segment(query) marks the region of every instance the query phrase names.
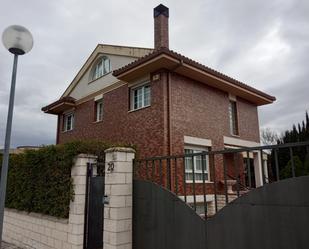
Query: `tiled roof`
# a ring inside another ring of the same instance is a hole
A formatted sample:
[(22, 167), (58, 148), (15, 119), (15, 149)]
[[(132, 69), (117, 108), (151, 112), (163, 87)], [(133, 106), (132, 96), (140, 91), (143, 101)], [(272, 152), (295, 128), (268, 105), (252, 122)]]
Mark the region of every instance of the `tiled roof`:
[(276, 100), (276, 98), (250, 86), (215, 70), (210, 68), (191, 59), (178, 53), (168, 49), (169, 48), (162, 47), (158, 49), (157, 49), (150, 53), (130, 63), (125, 66), (114, 71), (113, 74), (116, 77), (154, 58), (162, 54), (165, 54), (169, 56), (179, 60), (194, 67), (219, 78), (227, 81), (237, 86), (255, 93), (268, 99), (272, 101)]

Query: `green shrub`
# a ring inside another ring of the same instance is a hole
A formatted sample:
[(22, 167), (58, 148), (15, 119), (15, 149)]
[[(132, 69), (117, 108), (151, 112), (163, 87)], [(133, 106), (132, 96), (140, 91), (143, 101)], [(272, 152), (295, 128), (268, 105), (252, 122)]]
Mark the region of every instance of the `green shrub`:
[(104, 150), (114, 145), (98, 141), (74, 141), (67, 144), (46, 146), (38, 150), (30, 150), (20, 154), (14, 154), (10, 155), (8, 181), (6, 199), (6, 207), (31, 212), (35, 212), (62, 218), (68, 218), (69, 212), (69, 202), (74, 199), (73, 182), (71, 176), (71, 169), (73, 165), (73, 160), (75, 156), (81, 153), (93, 154), (102, 158), (104, 155)]
[[(309, 174), (308, 168), (309, 170), (309, 165), (306, 161), (304, 165), (298, 156), (293, 156), (294, 166), (295, 177), (307, 175)], [(280, 178), (284, 179), (293, 177), (292, 176), (292, 163), (290, 159), (287, 164), (280, 172)]]

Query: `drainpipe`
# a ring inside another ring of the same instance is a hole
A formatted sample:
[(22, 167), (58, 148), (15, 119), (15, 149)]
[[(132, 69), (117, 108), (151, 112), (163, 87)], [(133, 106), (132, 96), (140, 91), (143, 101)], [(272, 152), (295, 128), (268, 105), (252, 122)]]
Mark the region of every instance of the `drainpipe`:
[(169, 71), (167, 74), (167, 83), (168, 101), (168, 111), (167, 109), (168, 117), (168, 134), (169, 152), (170, 157), (172, 154), (172, 136), (171, 131), (172, 133), (171, 114), (171, 76)]

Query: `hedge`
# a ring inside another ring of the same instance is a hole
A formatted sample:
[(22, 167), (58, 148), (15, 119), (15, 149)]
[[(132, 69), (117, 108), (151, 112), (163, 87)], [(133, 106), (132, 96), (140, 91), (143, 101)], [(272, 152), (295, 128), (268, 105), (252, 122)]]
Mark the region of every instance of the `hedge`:
[(104, 150), (114, 145), (97, 141), (76, 141), (65, 144), (45, 146), (38, 150), (30, 150), (20, 154), (10, 154), (7, 191), (6, 196), (6, 207), (29, 212), (35, 212), (62, 218), (68, 218), (69, 212), (69, 202), (74, 199), (73, 182), (71, 176), (71, 169), (73, 165), (73, 160), (75, 156), (81, 153), (95, 154), (100, 157), (104, 156)]

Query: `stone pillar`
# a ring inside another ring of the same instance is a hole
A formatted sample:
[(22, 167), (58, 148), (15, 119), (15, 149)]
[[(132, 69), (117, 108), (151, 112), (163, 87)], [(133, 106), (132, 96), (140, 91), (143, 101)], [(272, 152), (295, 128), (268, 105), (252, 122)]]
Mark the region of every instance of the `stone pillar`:
[(83, 249), (84, 228), (85, 202), (86, 189), (87, 167), (87, 163), (95, 163), (97, 158), (96, 156), (84, 154), (81, 154), (76, 157), (74, 166), (72, 167), (71, 174), (73, 180), (74, 188), (74, 201), (71, 201), (70, 205), (69, 220), (68, 239), (68, 243), (72, 246), (69, 248), (76, 249)]
[(106, 150), (105, 181), (105, 199), (106, 203), (104, 206), (104, 232), (103, 236), (104, 244), (104, 249), (132, 249), (132, 211), (133, 169), (133, 160), (136, 152), (130, 148), (115, 147)]
[(256, 151), (258, 152), (254, 152), (254, 167), (255, 175), (256, 187), (264, 186), (263, 185), (263, 181), (262, 168), (262, 164), (261, 160), (260, 151)]

